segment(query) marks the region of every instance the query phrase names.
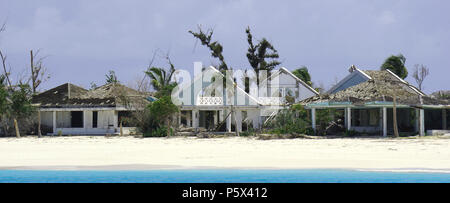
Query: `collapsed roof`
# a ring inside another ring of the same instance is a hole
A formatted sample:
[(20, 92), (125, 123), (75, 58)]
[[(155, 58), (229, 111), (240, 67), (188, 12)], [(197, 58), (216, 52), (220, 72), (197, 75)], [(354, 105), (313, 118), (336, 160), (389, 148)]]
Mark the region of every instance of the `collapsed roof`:
[(449, 105), (449, 101), (434, 98), (427, 96), (415, 87), (394, 75), (393, 73), (386, 70), (380, 71), (366, 70), (364, 71), (358, 70), (368, 75), (370, 79), (332, 94), (326, 94), (313, 97), (300, 102), (303, 104), (322, 103), (330, 103), (328, 104), (336, 103), (349, 102), (354, 105), (363, 105), (372, 102), (392, 102), (394, 95), (398, 104), (413, 106), (428, 105)]
[(32, 104), (38, 104), (43, 108), (72, 108), (76, 107), (80, 108), (85, 107), (126, 107), (131, 106), (135, 107), (140, 104), (148, 104), (147, 98), (151, 96), (120, 84), (116, 83), (107, 84), (91, 90), (87, 90), (81, 87), (68, 83), (67, 83), (41, 93), (32, 97)]

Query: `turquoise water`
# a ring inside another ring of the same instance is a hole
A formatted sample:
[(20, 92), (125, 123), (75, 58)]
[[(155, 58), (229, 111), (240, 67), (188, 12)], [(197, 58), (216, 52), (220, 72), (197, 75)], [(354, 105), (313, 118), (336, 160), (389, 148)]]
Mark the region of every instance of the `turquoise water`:
[(442, 173), (408, 173), (386, 172), (371, 172), (347, 170), (159, 170), (137, 171), (67, 171), (35, 170), (0, 170), (0, 182), (5, 183), (88, 183), (249, 183), (349, 183), (450, 183), (450, 174)]

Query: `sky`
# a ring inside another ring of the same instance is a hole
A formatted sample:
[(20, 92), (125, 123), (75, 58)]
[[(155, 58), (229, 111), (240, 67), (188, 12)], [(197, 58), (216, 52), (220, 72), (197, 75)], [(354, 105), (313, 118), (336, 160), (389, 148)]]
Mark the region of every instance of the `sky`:
[(8, 63), (17, 78), (29, 72), (29, 50), (40, 50), (40, 55), (45, 56), (44, 63), (51, 78), (40, 87), (44, 90), (68, 82), (88, 88), (92, 82), (101, 85), (105, 83), (105, 74), (110, 70), (114, 70), (122, 83), (131, 84), (143, 75), (154, 53), (158, 53), (153, 66), (168, 67), (163, 55), (168, 53), (175, 67), (192, 71), (194, 62), (199, 61), (205, 65), (218, 64), (210, 55), (209, 50), (196, 41), (188, 31), (197, 30), (197, 26), (214, 29), (213, 40), (219, 41), (224, 46), (224, 56), (228, 65), (235, 69), (243, 69), (250, 68), (246, 55), (248, 47), (245, 30), (249, 26), (256, 39), (267, 38), (279, 52), (282, 67), (293, 70), (302, 66), (307, 66), (315, 84), (327, 88), (347, 75), (350, 66), (355, 65), (362, 70), (377, 70), (389, 55), (403, 54), (407, 58), (406, 65), (410, 74), (406, 80), (415, 85), (412, 75), (414, 64), (425, 64), (430, 70), (430, 75), (426, 79), (423, 86), (426, 93), (450, 88), (450, 0), (300, 0), (287, 1), (243, 0), (177, 0), (154, 1), (146, 0), (75, 0), (71, 1), (49, 0), (0, 0), (0, 22), (6, 22), (6, 31), (0, 34), (0, 47), (8, 57)]

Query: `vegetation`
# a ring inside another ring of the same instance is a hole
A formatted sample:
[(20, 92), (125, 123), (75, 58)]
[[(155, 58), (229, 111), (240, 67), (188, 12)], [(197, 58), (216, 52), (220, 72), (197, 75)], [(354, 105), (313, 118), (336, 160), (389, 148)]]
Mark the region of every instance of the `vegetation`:
[(105, 74), (106, 78), (106, 83), (108, 84), (112, 84), (119, 83), (119, 81), (113, 70), (110, 70), (106, 76)]
[(211, 42), (213, 31), (212, 29), (208, 29), (205, 33), (200, 26), (198, 27), (199, 31), (197, 32), (191, 31), (187, 31), (190, 33), (196, 38), (205, 46), (209, 48), (211, 52), (211, 56), (220, 60), (220, 64), (217, 68), (221, 71), (227, 70), (229, 69), (224, 59), (223, 52), (223, 46), (217, 41)]
[(308, 118), (307, 114), (307, 110), (300, 105), (294, 105), (289, 109), (285, 110), (281, 110), (277, 115), (272, 122), (267, 125), (265, 132), (272, 134), (292, 134), (294, 133), (299, 134), (314, 135), (313, 130), (311, 127), (311, 122)]
[(419, 88), (419, 90), (422, 90), (423, 88), (422, 84), (425, 79), (429, 74), (429, 70), (426, 66), (417, 64), (416, 63), (415, 68), (413, 74), (413, 78), (414, 78)]
[(170, 68), (168, 71), (164, 68), (155, 67), (151, 67), (146, 71), (145, 72), (147, 76), (151, 79), (151, 84), (152, 86), (156, 91), (155, 97), (171, 96), (170, 95), (173, 89), (177, 86), (176, 82), (172, 81), (173, 74), (175, 73), (175, 68), (168, 57), (167, 58), (168, 62), (170, 66)]
[(406, 58), (401, 54), (397, 55), (393, 55), (387, 58), (381, 67), (381, 70), (385, 70), (388, 69), (394, 73), (399, 77), (403, 79), (404, 79), (408, 76), (408, 72), (405, 66)]
[(310, 86), (312, 86), (311, 76), (310, 75), (308, 71), (308, 68), (306, 66), (302, 66), (302, 67), (297, 69), (292, 72), (294, 75), (306, 83)]
[[(262, 38), (257, 44), (254, 44), (252, 35), (249, 26), (246, 30), (248, 44), (249, 46), (247, 54), (248, 61), (255, 72), (257, 77), (259, 75), (259, 71), (264, 70), (269, 72), (273, 70), (277, 66), (281, 64), (281, 62), (277, 61), (279, 57), (277, 50), (274, 47), (266, 38)], [(257, 85), (259, 85), (259, 76), (257, 78)], [(270, 61), (266, 61), (269, 59)]]
[(173, 118), (176, 113), (179, 113), (179, 109), (171, 100), (171, 92), (176, 87), (177, 83), (172, 80), (173, 75), (175, 72), (175, 68), (168, 56), (166, 58), (170, 66), (169, 70), (157, 67), (149, 67), (145, 74), (150, 78), (152, 87), (156, 90), (155, 96), (159, 99), (147, 105), (143, 110), (137, 110), (128, 122), (132, 122), (136, 124), (137, 128), (143, 133), (144, 137), (160, 137), (174, 135), (174, 129), (172, 128)]

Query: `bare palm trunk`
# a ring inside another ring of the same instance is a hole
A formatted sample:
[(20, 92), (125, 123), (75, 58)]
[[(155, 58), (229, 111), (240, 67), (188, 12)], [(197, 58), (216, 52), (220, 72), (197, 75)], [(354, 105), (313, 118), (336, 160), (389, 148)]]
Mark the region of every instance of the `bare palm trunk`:
[(16, 137), (19, 138), (20, 138), (20, 133), (18, 125), (17, 120), (18, 119), (14, 118), (14, 124), (16, 133)]
[(394, 94), (393, 101), (393, 123), (394, 133), (394, 137), (399, 137), (398, 127), (397, 122), (397, 114), (396, 101), (396, 97)]
[(170, 126), (170, 122), (168, 118), (166, 122), (167, 128), (167, 137), (171, 136), (170, 135), (170, 128), (171, 130)]
[(41, 113), (38, 109), (38, 137), (41, 138), (42, 137), (41, 130)]
[(123, 125), (121, 120), (120, 125), (120, 136), (123, 136)]

